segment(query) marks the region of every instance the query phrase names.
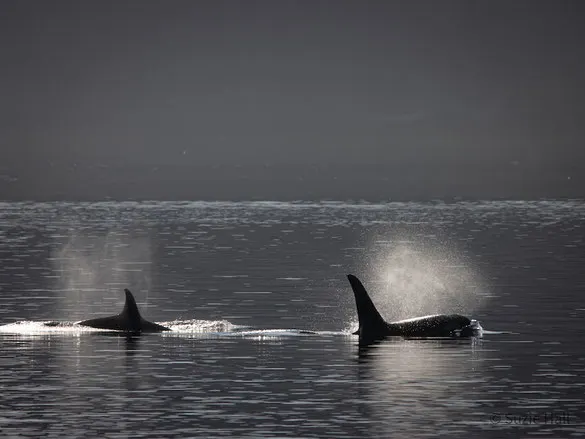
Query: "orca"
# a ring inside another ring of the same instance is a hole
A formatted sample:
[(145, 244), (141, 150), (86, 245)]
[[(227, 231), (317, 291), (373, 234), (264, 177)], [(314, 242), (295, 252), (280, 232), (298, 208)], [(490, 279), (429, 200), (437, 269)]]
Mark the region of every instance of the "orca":
[(156, 332), (169, 331), (170, 329), (152, 322), (145, 320), (140, 314), (135, 300), (131, 292), (125, 288), (126, 301), (123, 309), (121, 313), (114, 316), (85, 320), (77, 323), (81, 325), (101, 329), (115, 330), (134, 333), (147, 332)]
[(354, 334), (359, 335), (359, 346), (366, 346), (388, 337), (394, 336), (427, 338), (438, 337), (468, 337), (480, 335), (481, 327), (477, 322), (458, 314), (426, 316), (389, 323), (384, 320), (374, 305), (362, 283), (356, 276), (349, 274), (347, 277), (353, 290), (356, 302), (359, 324), (359, 328)]

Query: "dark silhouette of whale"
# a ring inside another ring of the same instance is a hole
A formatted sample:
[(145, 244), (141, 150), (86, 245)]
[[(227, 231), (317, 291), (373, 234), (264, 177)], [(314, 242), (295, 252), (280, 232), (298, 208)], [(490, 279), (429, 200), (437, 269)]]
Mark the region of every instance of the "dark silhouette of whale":
[(145, 320), (140, 314), (135, 300), (131, 292), (125, 288), (126, 299), (124, 307), (121, 313), (114, 316), (85, 320), (78, 323), (80, 325), (101, 329), (115, 330), (134, 333), (147, 332), (156, 332), (169, 331), (170, 329), (152, 322)]
[(384, 338), (391, 336), (414, 337), (452, 337), (457, 336), (468, 337), (480, 334), (481, 328), (477, 323), (464, 316), (456, 314), (446, 315), (434, 315), (388, 323), (382, 318), (361, 282), (358, 278), (351, 274), (347, 276), (353, 290), (355, 297), (359, 323), (359, 328), (355, 334), (359, 335), (359, 344), (363, 346), (371, 344)]

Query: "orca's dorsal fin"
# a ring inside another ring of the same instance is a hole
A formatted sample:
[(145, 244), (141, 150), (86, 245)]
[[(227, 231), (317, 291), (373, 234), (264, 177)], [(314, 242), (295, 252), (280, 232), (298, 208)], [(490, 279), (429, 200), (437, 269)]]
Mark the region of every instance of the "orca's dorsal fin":
[(129, 323), (140, 324), (141, 318), (136, 302), (132, 293), (127, 289), (124, 290), (126, 297), (125, 304), (123, 310), (120, 315), (126, 319)]
[(110, 329), (134, 333), (147, 332), (155, 332), (168, 331), (170, 329), (152, 322), (147, 321), (141, 316), (134, 298), (131, 292), (127, 289), (124, 290), (126, 297), (125, 304), (123, 310), (118, 314), (114, 316), (105, 317), (86, 320), (79, 322), (80, 325), (92, 327), (100, 329)]
[(351, 285), (355, 298), (359, 323), (359, 328), (357, 332), (360, 336), (368, 338), (380, 336), (388, 332), (388, 325), (376, 308), (360, 280), (356, 276), (349, 274), (347, 277)]

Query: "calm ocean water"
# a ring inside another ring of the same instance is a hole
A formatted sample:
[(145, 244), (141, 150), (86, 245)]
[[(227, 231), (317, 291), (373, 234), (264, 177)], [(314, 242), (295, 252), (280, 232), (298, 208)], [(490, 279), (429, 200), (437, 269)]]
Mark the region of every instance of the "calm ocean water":
[[(336, 437), (572, 437), (585, 435), (585, 302), (584, 201), (543, 201), (531, 202), (350, 204), (346, 203), (206, 203), (202, 202), (0, 203), (0, 437)], [(458, 312), (479, 320), (486, 331), (483, 337), (469, 340), (414, 340), (392, 339), (360, 352), (354, 335), (357, 318), (347, 272), (361, 277), (383, 315), (389, 320), (440, 312)], [(73, 324), (81, 319), (116, 314), (122, 309), (125, 287), (132, 289), (145, 318), (171, 326), (172, 332), (134, 337), (99, 334)], [(61, 326), (45, 327), (46, 320), (63, 322)]]

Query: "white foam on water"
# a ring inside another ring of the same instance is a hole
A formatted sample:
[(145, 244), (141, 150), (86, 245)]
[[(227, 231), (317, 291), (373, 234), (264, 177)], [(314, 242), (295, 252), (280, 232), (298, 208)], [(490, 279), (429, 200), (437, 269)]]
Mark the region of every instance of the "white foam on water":
[(0, 333), (10, 334), (33, 335), (58, 334), (67, 335), (75, 335), (83, 333), (98, 332), (102, 332), (106, 330), (79, 325), (78, 322), (54, 321), (19, 321), (13, 323), (0, 326)]
[[(233, 324), (226, 320), (203, 320), (191, 319), (189, 320), (177, 320), (157, 323), (171, 329), (160, 334), (164, 336), (215, 335), (250, 338), (274, 338), (317, 335), (350, 335), (349, 331), (314, 331), (299, 329), (253, 329), (247, 326)], [(74, 336), (87, 333), (100, 333), (104, 332), (117, 333), (122, 331), (100, 329), (81, 325), (77, 322), (63, 321), (20, 321), (0, 326), (0, 333), (5, 334), (28, 335), (34, 336), (41, 335), (47, 335)]]
[[(115, 330), (101, 329), (80, 325), (79, 322), (61, 321), (20, 321), (0, 326), (0, 333), (10, 334), (39, 335), (51, 334), (72, 335), (95, 332), (120, 332)], [(225, 320), (210, 321), (206, 320), (177, 320), (166, 322), (156, 322), (159, 324), (169, 328), (171, 333), (181, 333), (185, 334), (194, 333), (225, 332), (229, 332), (238, 327)]]
[(226, 320), (203, 320), (192, 319), (188, 320), (177, 320), (157, 323), (168, 328), (169, 328), (171, 333), (181, 333), (185, 334), (192, 333), (207, 333), (211, 332), (218, 333), (230, 332), (239, 327), (238, 325), (235, 325)]

